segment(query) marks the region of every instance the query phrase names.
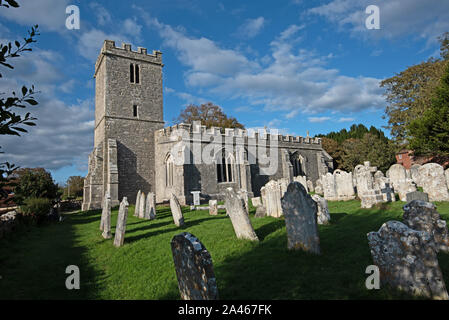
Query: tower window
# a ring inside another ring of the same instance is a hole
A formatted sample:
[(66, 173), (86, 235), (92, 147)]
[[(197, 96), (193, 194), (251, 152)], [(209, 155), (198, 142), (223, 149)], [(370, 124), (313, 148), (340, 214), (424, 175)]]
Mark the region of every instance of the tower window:
[(134, 65), (132, 64), (130, 64), (130, 82), (133, 83), (134, 83)]
[(138, 106), (137, 105), (133, 105), (133, 115), (134, 117), (138, 117)]
[(233, 182), (233, 177), (234, 163), (232, 155), (228, 154), (227, 156), (224, 151), (224, 149), (222, 152), (218, 154), (217, 159), (216, 170), (217, 168), (217, 180), (219, 183), (222, 182)]
[(130, 83), (136, 83), (136, 84), (140, 83), (140, 74), (139, 65), (135, 65), (131, 63), (130, 66)]
[(174, 160), (172, 155), (170, 154), (166, 159), (165, 165), (166, 171), (166, 187), (172, 187), (174, 183)]

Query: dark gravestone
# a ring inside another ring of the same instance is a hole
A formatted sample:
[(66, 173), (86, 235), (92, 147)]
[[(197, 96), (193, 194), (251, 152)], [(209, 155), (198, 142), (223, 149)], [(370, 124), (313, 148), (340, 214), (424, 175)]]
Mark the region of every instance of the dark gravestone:
[(427, 193), (422, 192), (418, 191), (413, 191), (415, 192), (410, 192), (406, 194), (406, 199), (407, 203), (412, 201), (414, 200), (418, 200), (422, 201), (429, 202), (429, 197)]
[(178, 286), (180, 291), (181, 299), (186, 300), (214, 300), (218, 299), (218, 291), (211, 257), (209, 253), (202, 243), (194, 235), (184, 232), (172, 238), (171, 245), (175, 268), (178, 281)]

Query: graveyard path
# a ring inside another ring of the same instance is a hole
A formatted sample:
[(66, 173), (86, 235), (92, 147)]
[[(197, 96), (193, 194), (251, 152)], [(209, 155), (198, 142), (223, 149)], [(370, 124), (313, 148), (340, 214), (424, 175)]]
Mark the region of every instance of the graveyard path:
[[(209, 216), (207, 211), (190, 212), (184, 207), (185, 227), (176, 227), (168, 207), (158, 207), (157, 220), (147, 221), (133, 217), (133, 205), (129, 210), (124, 246), (116, 249), (112, 244), (112, 239), (104, 240), (99, 229), (100, 211), (66, 214), (63, 222), (23, 230), (0, 242), (0, 299), (180, 299), (170, 246), (171, 237), (186, 230), (198, 237), (211, 254), (221, 299), (390, 299), (411, 298), (403, 294), (384, 289), (378, 290), (365, 289), (366, 267), (372, 263), (366, 236), (367, 232), (378, 230), (383, 223), (389, 220), (401, 220), (403, 203), (399, 202), (375, 207), (371, 209), (360, 209), (360, 201), (343, 202), (328, 202), (332, 221), (330, 225), (319, 226), (321, 252), (319, 256), (299, 251), (286, 250), (287, 240), (284, 220), (270, 217), (254, 218), (254, 208), (251, 207), (251, 222), (259, 238), (260, 243), (244, 240), (237, 240), (230, 221), (220, 209), (218, 216)], [(66, 276), (65, 270), (68, 265), (78, 265), (81, 275), (81, 290), (67, 290), (65, 286)], [(449, 254), (439, 254), (439, 261), (447, 286), (449, 283)], [(449, 203), (437, 203), (438, 211), (445, 220), (449, 220)], [(114, 236), (117, 212), (117, 207), (112, 212), (112, 232)]]

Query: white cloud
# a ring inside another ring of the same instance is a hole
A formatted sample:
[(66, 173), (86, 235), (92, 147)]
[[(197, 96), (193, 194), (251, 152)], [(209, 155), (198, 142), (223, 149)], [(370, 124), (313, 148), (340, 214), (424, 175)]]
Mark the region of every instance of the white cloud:
[(354, 122), (355, 120), (355, 118), (351, 117), (342, 117), (338, 119), (338, 122)]
[(331, 118), (329, 117), (324, 116), (322, 117), (310, 117), (308, 118), (309, 122), (314, 123), (320, 123), (325, 122), (331, 120)]
[[(377, 0), (374, 4), (372, 0), (333, 0), (326, 4), (309, 9), (308, 13), (321, 16), (335, 24), (343, 31), (349, 30), (355, 35), (371, 38), (372, 37), (382, 37), (391, 39), (409, 35), (416, 36), (431, 41), (435, 41), (436, 37), (449, 29), (449, 1), (433, 0)], [(368, 30), (365, 26), (365, 21), (368, 16), (365, 12), (366, 7), (373, 4), (377, 5), (380, 9), (380, 30)]]
[(0, 11), (0, 16), (6, 19), (22, 25), (31, 27), (33, 25), (38, 24), (40, 29), (45, 30), (60, 32), (67, 30), (65, 26), (65, 21), (67, 17), (66, 12), (66, 8), (69, 4), (69, 0), (27, 0), (25, 1), (19, 1), (21, 7), (17, 8), (2, 8)]
[(237, 36), (241, 37), (242, 38), (252, 38), (259, 34), (266, 22), (266, 21), (263, 17), (259, 17), (254, 19), (249, 19), (242, 25), (238, 28), (237, 32)]

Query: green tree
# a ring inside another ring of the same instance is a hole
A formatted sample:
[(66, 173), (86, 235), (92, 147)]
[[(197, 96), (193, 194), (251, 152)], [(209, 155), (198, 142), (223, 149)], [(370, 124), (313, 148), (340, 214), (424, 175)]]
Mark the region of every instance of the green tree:
[(381, 82), (380, 86), (386, 89), (385, 95), (388, 105), (386, 106), (384, 118), (388, 118), (388, 124), (386, 128), (390, 129), (392, 136), (400, 149), (407, 144), (407, 128), (410, 123), (416, 119), (421, 117), (430, 106), (435, 89), (438, 85), (449, 59), (449, 33), (445, 33), (439, 37), (440, 45), (440, 59), (431, 58), (425, 62), (412, 66), (390, 78), (386, 79)]
[[(19, 136), (27, 131), (23, 126), (34, 126), (36, 118), (32, 117), (29, 112), (22, 114), (16, 111), (30, 106), (34, 106), (38, 104), (34, 98), (35, 90), (33, 85), (30, 89), (23, 85), (20, 91), (20, 95), (13, 91), (11, 96), (4, 96), (4, 93), (0, 93), (0, 135), (15, 135)], [(14, 68), (9, 59), (20, 57), (20, 53), (33, 50), (28, 46), (35, 42), (35, 38), (38, 34), (38, 25), (34, 25), (28, 33), (28, 36), (24, 38), (24, 42), (14, 41), (14, 45), (10, 42), (5, 44), (0, 43), (0, 65), (13, 70)], [(8, 162), (2, 162), (0, 165), (0, 199), (7, 198), (8, 194), (7, 190), (11, 183), (9, 177), (18, 167)], [(15, 0), (0, 0), (0, 7), (8, 8), (13, 7), (17, 8), (19, 5)], [(0, 79), (2, 75), (0, 72)]]
[(449, 156), (449, 63), (446, 66), (445, 72), (440, 82), (440, 86), (436, 88), (434, 98), (433, 96), (431, 107), (424, 112), (422, 117), (418, 118), (411, 122), (408, 129), (409, 139), (409, 145), (416, 155), (428, 155)]
[(67, 179), (66, 186), (64, 192), (64, 194), (68, 197), (81, 197), (83, 194), (84, 182), (84, 178), (80, 176), (71, 176)]
[(334, 168), (340, 168), (342, 164), (342, 156), (344, 151), (343, 150), (340, 144), (335, 140), (330, 138), (324, 137), (322, 137), (321, 140), (323, 149), (333, 158)]
[(58, 186), (54, 182), (50, 173), (43, 168), (24, 168), (22, 169), (18, 169), (14, 174), (17, 178), (17, 184), (14, 189), (14, 201), (19, 204), (23, 204), (27, 198), (46, 198), (52, 200), (57, 199), (60, 195), (58, 191)]
[(175, 120), (176, 123), (193, 123), (193, 121), (199, 121), (208, 128), (213, 126), (223, 128), (240, 128), (244, 129), (244, 126), (238, 122), (236, 118), (227, 116), (220, 107), (210, 102), (199, 106), (191, 104), (181, 111), (180, 115)]

